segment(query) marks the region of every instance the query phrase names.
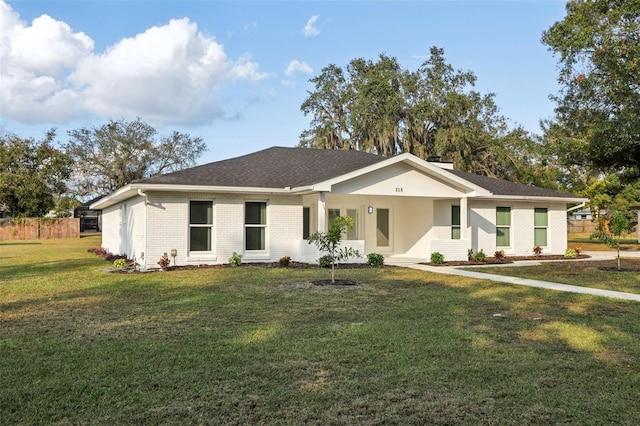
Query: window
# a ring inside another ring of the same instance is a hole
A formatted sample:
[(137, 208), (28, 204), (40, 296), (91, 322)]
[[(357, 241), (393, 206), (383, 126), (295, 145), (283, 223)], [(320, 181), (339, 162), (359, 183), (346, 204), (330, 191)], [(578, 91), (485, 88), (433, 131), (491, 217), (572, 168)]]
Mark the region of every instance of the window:
[(340, 209), (338, 208), (329, 208), (328, 211), (328, 215), (327, 230), (329, 226), (337, 217), (341, 216), (340, 215)]
[(347, 216), (351, 218), (353, 222), (353, 226), (351, 229), (347, 229), (346, 234), (346, 239), (349, 240), (357, 240), (358, 238), (358, 213), (357, 209), (347, 209)]
[(248, 251), (260, 251), (266, 250), (266, 202), (245, 202), (245, 249)]
[(327, 229), (333, 221), (337, 218), (342, 215), (342, 212), (346, 210), (346, 216), (352, 219), (353, 223), (353, 227), (345, 231), (344, 239), (349, 240), (356, 240), (359, 238), (358, 209), (353, 208), (346, 208), (348, 209), (340, 208), (328, 208), (328, 216)]
[(212, 239), (213, 217), (213, 201), (190, 201), (189, 221), (190, 233), (189, 245), (190, 251), (212, 251)]
[(511, 210), (511, 207), (496, 207), (496, 247), (509, 247), (510, 245)]
[(548, 212), (548, 208), (534, 208), (534, 245), (544, 247), (542, 246), (547, 246), (547, 242)]
[(454, 204), (451, 208), (451, 239), (458, 240), (461, 238), (461, 227), (460, 210), (460, 206)]
[(303, 239), (308, 239), (310, 235), (310, 207), (303, 207)]
[(376, 243), (378, 247), (389, 247), (390, 233), (390, 218), (389, 209), (379, 208), (376, 211)]

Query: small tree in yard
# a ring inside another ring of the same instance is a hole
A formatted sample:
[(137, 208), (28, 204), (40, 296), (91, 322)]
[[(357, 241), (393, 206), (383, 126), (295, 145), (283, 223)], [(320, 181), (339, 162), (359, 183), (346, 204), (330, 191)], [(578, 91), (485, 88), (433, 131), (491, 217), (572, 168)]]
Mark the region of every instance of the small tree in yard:
[(353, 228), (353, 220), (347, 216), (339, 216), (330, 224), (329, 229), (326, 233), (322, 232), (317, 232), (311, 235), (308, 239), (309, 244), (315, 244), (321, 252), (326, 253), (331, 259), (331, 282), (335, 283), (335, 266), (338, 261), (344, 261), (354, 257), (360, 257), (359, 252), (350, 247), (340, 247), (343, 234), (347, 229)]
[(621, 267), (620, 260), (620, 239), (628, 232), (630, 225), (629, 220), (624, 213), (617, 211), (612, 216), (608, 224), (608, 229), (610, 232), (607, 231), (607, 224), (604, 222), (600, 222), (599, 229), (590, 236), (591, 239), (597, 239), (606, 243), (609, 247), (617, 249), (617, 266), (619, 271)]

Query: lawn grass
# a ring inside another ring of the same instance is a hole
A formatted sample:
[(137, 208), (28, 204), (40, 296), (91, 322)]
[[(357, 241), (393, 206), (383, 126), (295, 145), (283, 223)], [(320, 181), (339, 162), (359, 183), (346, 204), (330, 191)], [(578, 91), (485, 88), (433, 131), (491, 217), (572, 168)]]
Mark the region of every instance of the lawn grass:
[(621, 271), (609, 270), (618, 268), (616, 259), (595, 261), (574, 261), (570, 260), (554, 262), (547, 261), (538, 266), (491, 267), (491, 266), (472, 268), (468, 268), (474, 271), (493, 274), (510, 276), (554, 282), (630, 293), (640, 294), (640, 273), (633, 271), (624, 271), (624, 268), (631, 269), (640, 269), (640, 258), (624, 258), (621, 253)]
[[(584, 251), (609, 251), (614, 250), (606, 244), (596, 239), (590, 239), (590, 233), (568, 233), (568, 247), (579, 247)], [(637, 238), (632, 235), (627, 235), (626, 238), (620, 238), (620, 248), (622, 252), (627, 251), (640, 251), (640, 245)]]
[(0, 242), (0, 424), (475, 424), (515, 425), (530, 424), (637, 424), (640, 420), (637, 392), (640, 385), (640, 303), (487, 282), (398, 268), (339, 270), (337, 276), (361, 283), (355, 287), (298, 288), (296, 284), (327, 277), (328, 270), (244, 267), (141, 274), (105, 274), (106, 263), (85, 250), (100, 244), (96, 238), (32, 242)]

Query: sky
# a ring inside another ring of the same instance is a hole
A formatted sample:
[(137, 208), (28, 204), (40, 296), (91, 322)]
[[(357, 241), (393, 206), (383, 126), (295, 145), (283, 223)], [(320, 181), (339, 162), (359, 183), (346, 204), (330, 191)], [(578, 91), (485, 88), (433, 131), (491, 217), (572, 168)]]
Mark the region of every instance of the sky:
[(274, 146), (297, 146), (300, 134), (309, 127), (310, 120), (299, 109), (313, 87), (309, 81), (331, 63), (344, 68), (355, 58), (374, 60), (382, 53), (395, 57), (404, 69), (414, 71), (428, 58), (430, 46), (443, 48), (446, 61), (456, 69), (473, 72), (477, 78), (475, 89), (483, 94), (494, 93), (496, 103), (513, 128), (519, 124), (532, 133), (540, 133), (539, 120), (553, 117), (554, 104), (548, 97), (558, 92), (558, 59), (540, 41), (542, 32), (565, 17), (565, 1), (301, 1), (231, 1), (211, 0), (189, 1), (116, 0), (106, 1), (0, 1), (0, 132), (39, 139), (51, 128), (56, 128), (59, 142), (65, 142), (68, 130), (101, 126), (112, 119), (134, 120), (139, 118), (155, 127), (162, 136), (175, 130), (203, 138), (209, 148), (197, 164), (234, 157)]

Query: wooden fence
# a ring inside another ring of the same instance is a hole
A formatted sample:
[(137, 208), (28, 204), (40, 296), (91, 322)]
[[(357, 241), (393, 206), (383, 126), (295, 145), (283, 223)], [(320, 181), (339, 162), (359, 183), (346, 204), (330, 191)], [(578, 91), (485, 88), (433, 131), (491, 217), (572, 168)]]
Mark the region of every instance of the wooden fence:
[(571, 219), (567, 221), (567, 231), (570, 233), (592, 233), (596, 231), (597, 226), (597, 222), (587, 219)]
[(24, 218), (16, 220), (6, 220), (0, 224), (0, 240), (18, 240), (41, 239), (68, 238), (80, 238), (80, 227), (79, 218), (58, 218), (54, 219), (42, 218)]

